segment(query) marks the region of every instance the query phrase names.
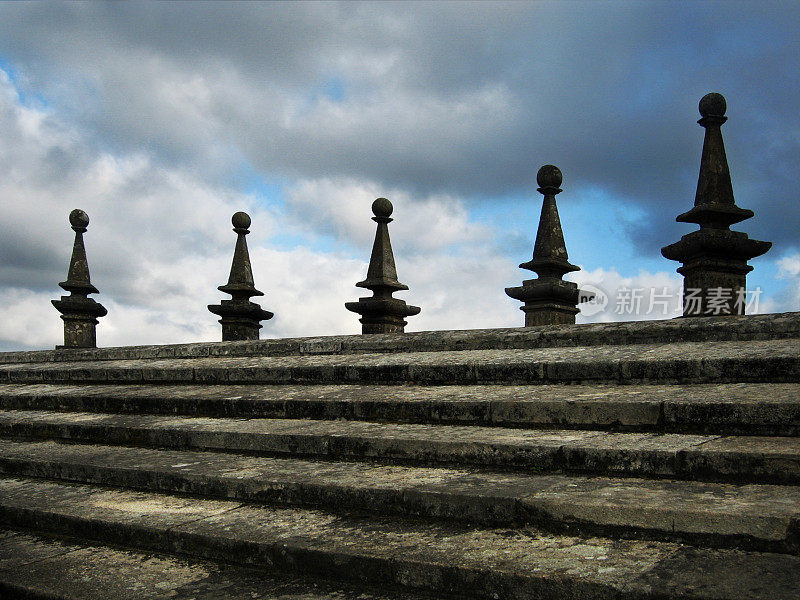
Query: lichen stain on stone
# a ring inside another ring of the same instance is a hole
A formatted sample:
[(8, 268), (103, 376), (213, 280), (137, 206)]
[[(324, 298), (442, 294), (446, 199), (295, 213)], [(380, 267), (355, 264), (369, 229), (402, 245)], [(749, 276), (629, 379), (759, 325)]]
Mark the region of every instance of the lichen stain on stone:
[(189, 514), (193, 514), (197, 512), (196, 508), (190, 505), (162, 504), (156, 501), (132, 500), (119, 500), (115, 501), (105, 500), (100, 500), (92, 503), (94, 507), (139, 514), (179, 514), (184, 513)]

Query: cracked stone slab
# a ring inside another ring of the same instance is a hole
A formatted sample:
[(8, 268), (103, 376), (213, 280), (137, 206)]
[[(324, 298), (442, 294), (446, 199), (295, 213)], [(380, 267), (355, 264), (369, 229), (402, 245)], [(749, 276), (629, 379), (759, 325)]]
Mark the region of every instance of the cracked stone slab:
[(633, 594), (639, 593), (650, 594), (656, 598), (681, 598), (686, 596), (702, 600), (732, 599), (742, 597), (749, 598), (779, 599), (800, 597), (800, 571), (792, 560), (783, 560), (779, 555), (769, 554), (756, 555), (740, 553), (716, 552), (712, 550), (698, 551), (687, 546), (682, 551), (660, 562), (651, 570), (628, 585), (624, 591)]
[(793, 552), (800, 552), (800, 488), (791, 486), (741, 485), (680, 481), (555, 475), (539, 476), (515, 473), (493, 473), (470, 469), (395, 466), (367, 463), (322, 462), (213, 453), (70, 444), (0, 441), (0, 472), (15, 476), (34, 476), (141, 489), (158, 492), (183, 492), (245, 501), (305, 506), (383, 514), (402, 514), (501, 525), (534, 523), (550, 530), (628, 536), (688, 539), (699, 545), (725, 545)]
[(0, 573), (38, 562), (73, 551), (75, 547), (70, 544), (54, 539), (46, 541), (36, 537), (22, 533), (0, 530)]

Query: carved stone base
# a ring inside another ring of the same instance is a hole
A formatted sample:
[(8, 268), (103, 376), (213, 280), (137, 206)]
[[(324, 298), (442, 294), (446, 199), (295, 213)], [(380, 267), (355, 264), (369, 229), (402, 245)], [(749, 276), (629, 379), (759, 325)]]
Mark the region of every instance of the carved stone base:
[(99, 323), (98, 318), (107, 315), (107, 310), (93, 299), (79, 296), (62, 296), (60, 300), (51, 301), (58, 311), (62, 313), (61, 318), (64, 323), (64, 344), (55, 347), (56, 349), (75, 348), (96, 348), (96, 327)]
[(349, 302), (344, 304), (346, 308), (361, 315), (359, 321), (362, 325), (362, 334), (399, 333), (403, 333), (406, 322), (405, 317), (416, 315), (421, 311), (419, 307), (407, 305), (405, 301), (394, 298), (372, 298), (360, 298), (358, 302)]
[(680, 241), (662, 249), (662, 255), (669, 259), (684, 262), (676, 271), (684, 277), (683, 313), (685, 317), (728, 315), (744, 315), (747, 300), (746, 293), (746, 276), (753, 268), (746, 263), (749, 259), (765, 253), (772, 243), (749, 239), (745, 233), (727, 230), (702, 229), (683, 236)]
[(269, 319), (273, 317), (273, 313), (263, 310), (258, 304), (248, 301), (243, 303), (230, 300), (222, 300), (219, 305), (209, 305), (208, 310), (222, 317), (219, 321), (222, 327), (222, 341), (259, 340), (259, 331), (262, 327), (260, 321)]
[(56, 345), (56, 349), (77, 348), (96, 348), (96, 326), (100, 323), (97, 319), (90, 317), (86, 318), (82, 317), (72, 317), (65, 315), (61, 315), (64, 322), (64, 345), (60, 346)]
[(576, 316), (579, 311), (576, 305), (580, 302), (589, 300), (594, 297), (593, 293), (579, 290), (577, 284), (559, 279), (548, 280), (539, 278), (524, 281), (522, 286), (505, 289), (508, 295), (525, 303), (520, 309), (525, 313), (525, 327), (560, 324), (574, 324)]
[(525, 312), (525, 327), (562, 324), (575, 324), (576, 316), (579, 311), (578, 307), (569, 307), (555, 304), (541, 303), (543, 304), (529, 303), (520, 308)]
[(683, 299), (684, 317), (727, 315), (744, 315), (747, 300), (746, 293), (746, 273), (753, 269), (745, 263), (741, 263), (739, 272), (732, 272), (730, 265), (719, 265), (716, 270), (712, 261), (700, 261), (693, 266), (678, 267), (677, 271), (685, 277)]
[(404, 333), (404, 328), (407, 323), (404, 319), (399, 319), (395, 322), (392, 322), (387, 319), (378, 320), (371, 322), (362, 318), (358, 320), (362, 323), (362, 334), (381, 334)]

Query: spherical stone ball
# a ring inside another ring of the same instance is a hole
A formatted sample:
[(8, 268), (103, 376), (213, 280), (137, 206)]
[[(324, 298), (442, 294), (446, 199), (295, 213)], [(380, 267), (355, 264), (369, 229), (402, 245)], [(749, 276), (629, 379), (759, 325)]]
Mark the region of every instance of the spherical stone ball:
[(715, 116), (724, 116), (726, 111), (726, 101), (723, 95), (716, 93), (708, 93), (699, 101), (699, 111), (702, 117)]
[(234, 228), (241, 229), (248, 229), (251, 224), (251, 219), (249, 215), (244, 212), (240, 211), (235, 213), (232, 217), (232, 223)]
[(79, 209), (75, 209), (70, 212), (69, 218), (70, 225), (74, 227), (86, 228), (89, 223), (89, 218), (87, 214), (83, 210)]
[(556, 188), (560, 187), (562, 180), (562, 174), (559, 168), (553, 165), (544, 165), (539, 170), (537, 174), (537, 182), (540, 188), (547, 188), (551, 187)]
[(388, 199), (384, 198), (377, 198), (372, 204), (372, 208), (373, 214), (377, 217), (382, 217), (387, 218), (392, 214), (393, 210), (393, 205)]

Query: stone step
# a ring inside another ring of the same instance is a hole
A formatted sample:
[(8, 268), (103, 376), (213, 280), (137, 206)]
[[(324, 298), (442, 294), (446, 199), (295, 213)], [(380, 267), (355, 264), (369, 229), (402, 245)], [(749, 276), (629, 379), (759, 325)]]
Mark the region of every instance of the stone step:
[(730, 482), (800, 484), (800, 437), (727, 436), (520, 429), (497, 427), (378, 423), (373, 422), (275, 419), (242, 419), (29, 411), (0, 411), (0, 435), (22, 438), (45, 438), (109, 444), (156, 446), (163, 448), (209, 450), (336, 459), (379, 460), (390, 462), (455, 464), (541, 472), (574, 472)]
[(0, 530), (0, 598), (35, 600), (86, 600), (131, 598), (137, 600), (290, 600), (342, 600), (348, 598), (364, 600), (434, 600), (432, 596), (395, 589), (379, 591), (361, 586), (349, 586), (338, 583), (291, 578), (247, 568), (170, 555), (107, 547), (71, 538), (38, 535), (32, 531)]
[(628, 383), (654, 381), (683, 383), (778, 382), (797, 383), (800, 379), (800, 338), (774, 340), (701, 342), (618, 346), (425, 352), (384, 354), (190, 358), (155, 360), (120, 360), (85, 362), (18, 363), (0, 364), (0, 383), (201, 383), (205, 384), (252, 383), (278, 384), (299, 383), (317, 384), (336, 383), (376, 384), (450, 384), (623, 382)]
[(533, 529), (491, 529), (454, 523), (428, 523), (410, 519), (337, 515), (308, 509), (244, 505), (237, 502), (192, 498), (28, 479), (0, 478), (0, 521), (5, 527), (26, 528), (62, 535), (76, 535), (102, 543), (120, 542), (138, 549), (187, 555), (193, 559), (214, 560), (308, 576), (337, 578), (361, 584), (403, 586), (432, 593), (450, 593), (457, 597), (491, 599), (607, 600), (611, 598), (639, 599), (794, 600), (800, 595), (800, 556), (726, 549), (705, 549), (669, 542), (577, 537), (549, 534)]
[(744, 341), (800, 337), (800, 312), (762, 315), (707, 317), (668, 320), (543, 326), (527, 328), (412, 332), (402, 334), (352, 335), (275, 339), (235, 342), (219, 342), (149, 346), (10, 352), (0, 353), (0, 363), (12, 363), (180, 358), (215, 356), (268, 356), (412, 352), (433, 352), (447, 350), (474, 350), (644, 344), (657, 344), (677, 342)]
[(146, 385), (100, 384), (89, 386), (73, 384), (0, 384), (0, 409), (191, 415), (214, 417), (365, 420), (410, 423), (496, 425), (508, 427), (539, 428), (610, 429), (620, 431), (640, 431), (795, 436), (800, 435), (800, 383), (736, 383), (728, 384), (618, 386), (613, 384), (576, 385), (497, 386), (283, 385)]
[(174, 451), (51, 442), (12, 442), (0, 439), (0, 473), (9, 476), (37, 477), (169, 493), (183, 493), (260, 503), (314, 507), (338, 512), (353, 511), (364, 514), (399, 515), (448, 519), (494, 526), (515, 527), (528, 523), (553, 533), (680, 541), (702, 546), (727, 547), (800, 554), (800, 486), (736, 485), (668, 480), (495, 473), (469, 469), (393, 466), (366, 463), (325, 462), (288, 458), (268, 458), (205, 452)]

